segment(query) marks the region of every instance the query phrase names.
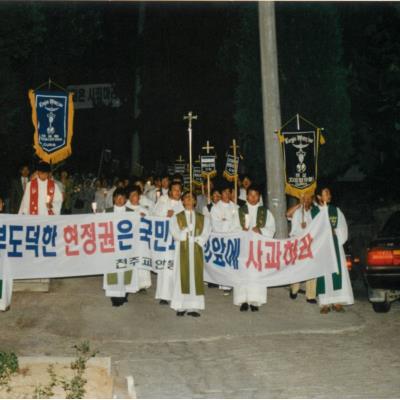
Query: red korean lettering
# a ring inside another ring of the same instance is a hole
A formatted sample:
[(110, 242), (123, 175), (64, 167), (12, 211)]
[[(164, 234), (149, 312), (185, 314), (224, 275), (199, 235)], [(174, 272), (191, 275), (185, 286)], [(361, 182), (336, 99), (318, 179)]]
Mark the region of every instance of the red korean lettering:
[(266, 253), (266, 261), (264, 265), (265, 269), (275, 269), (279, 270), (280, 268), (280, 260), (281, 254), (280, 243), (281, 242), (278, 241), (274, 242), (266, 242), (264, 243), (266, 248), (267, 248)]
[(300, 239), (301, 244), (299, 247), (299, 260), (301, 260), (309, 258), (313, 258), (313, 255), (311, 247), (312, 241), (313, 243), (313, 239), (310, 234), (309, 232), (307, 235)]
[(252, 239), (249, 243), (249, 254), (248, 259), (246, 262), (246, 267), (248, 268), (253, 264), (256, 269), (261, 270), (262, 263), (261, 262), (262, 251), (261, 248), (261, 241), (257, 241), (257, 245), (256, 254), (254, 254), (255, 252), (254, 248), (255, 244), (253, 240)]
[(96, 252), (96, 242), (95, 227), (95, 223), (91, 223), (89, 224), (85, 224), (81, 225), (81, 237), (82, 239), (86, 239), (84, 243), (83, 244), (83, 249), (86, 254), (90, 255)]
[(293, 240), (295, 241), (289, 240), (286, 241), (284, 247), (284, 252), (283, 259), (286, 265), (292, 265), (296, 262), (297, 258), (297, 249), (298, 241), (297, 239)]
[(72, 250), (70, 246), (72, 244), (76, 246), (78, 246), (78, 233), (77, 226), (76, 224), (74, 225), (69, 225), (64, 228), (63, 236), (66, 244), (65, 249), (65, 254), (68, 256), (78, 256), (79, 254), (79, 250)]
[(108, 222), (104, 222), (98, 223), (98, 228), (103, 231), (97, 235), (100, 242), (100, 251), (103, 253), (111, 253), (115, 251), (114, 234), (114, 227), (112, 222)]

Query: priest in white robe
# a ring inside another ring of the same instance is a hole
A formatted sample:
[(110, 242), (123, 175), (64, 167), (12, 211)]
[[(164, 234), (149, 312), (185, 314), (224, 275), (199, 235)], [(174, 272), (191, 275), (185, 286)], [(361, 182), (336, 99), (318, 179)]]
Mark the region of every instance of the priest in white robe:
[[(140, 186), (130, 186), (126, 190), (128, 197), (126, 207), (138, 214), (142, 217), (149, 215), (149, 211), (147, 209), (140, 205), (141, 191)], [(143, 292), (147, 289), (151, 287), (151, 272), (147, 270), (139, 268), (134, 268), (133, 271), (132, 284), (134, 292)]]
[[(239, 209), (239, 219), (242, 229), (246, 231), (252, 231), (270, 239), (274, 237), (276, 228), (274, 217), (270, 211), (264, 206), (260, 204), (260, 190), (255, 186), (249, 186), (247, 189), (247, 197), (246, 204)], [(250, 305), (251, 311), (258, 311), (260, 306), (267, 302), (267, 288), (263, 285), (253, 282), (245, 285), (238, 285), (234, 287), (233, 301), (235, 305), (240, 306), (240, 311), (247, 311)]]
[(332, 195), (329, 188), (323, 186), (319, 186), (316, 191), (316, 198), (318, 205), (314, 205), (311, 209), (311, 216), (314, 218), (324, 207), (328, 207), (328, 213), (331, 226), (336, 257), (336, 261), (338, 266), (338, 273), (335, 273), (317, 278), (317, 288), (316, 290), (321, 314), (326, 314), (331, 310), (338, 312), (344, 312), (343, 305), (350, 305), (354, 303), (354, 297), (348, 270), (347, 270), (345, 253), (343, 246), (348, 238), (348, 229), (345, 217), (339, 208), (331, 204)]
[(49, 177), (50, 171), (50, 165), (41, 161), (38, 166), (36, 176), (27, 183), (18, 214), (29, 215), (38, 215), (43, 216), (56, 215), (60, 214), (63, 198), (62, 193), (55, 181)]
[(177, 316), (183, 316), (186, 314), (195, 317), (200, 317), (200, 311), (205, 309), (204, 296), (204, 285), (203, 281), (204, 263), (203, 247), (207, 241), (211, 231), (209, 219), (201, 214), (194, 211), (195, 203), (195, 197), (190, 191), (183, 194), (182, 199), (184, 210), (172, 217), (171, 222), (171, 233), (176, 242), (176, 246), (174, 268), (174, 280), (173, 293), (171, 303), (171, 308), (177, 312)]
[[(313, 203), (313, 197), (311, 193), (305, 193), (300, 199), (299, 207), (293, 212), (291, 220), (291, 226), (290, 237), (294, 237), (301, 236), (306, 228), (308, 228), (311, 223), (312, 219), (311, 212), (311, 207)], [(305, 295), (307, 303), (315, 304), (317, 303), (316, 298), (316, 279), (311, 279), (305, 282)], [(290, 287), (290, 298), (294, 300), (296, 299), (299, 292), (301, 284), (299, 283), (293, 283)]]
[[(238, 216), (238, 207), (235, 203), (230, 200), (232, 196), (232, 184), (226, 181), (224, 181), (219, 187), (221, 191), (221, 200), (216, 204), (212, 208), (210, 213), (211, 219), (212, 231), (218, 233), (227, 233), (234, 232), (242, 230), (241, 229)], [(227, 286), (219, 286), (224, 291), (224, 295), (228, 296), (231, 292), (232, 288)]]
[[(133, 293), (137, 292), (137, 284), (133, 279), (133, 270), (126, 270), (105, 274), (103, 280), (103, 288), (105, 291), (106, 296), (111, 298), (112, 305), (115, 307), (119, 307), (128, 301), (128, 293)], [(116, 188), (113, 193), (113, 207), (107, 208), (105, 212), (121, 214), (125, 214), (127, 212), (134, 212), (126, 206), (127, 197), (126, 199), (126, 192), (124, 188)]]
[[(169, 191), (169, 196), (161, 196), (153, 211), (153, 216), (165, 217), (170, 218), (184, 210), (181, 200), (182, 186), (180, 182), (172, 182)], [(165, 268), (157, 272), (157, 285), (155, 298), (160, 300), (160, 304), (167, 304), (172, 298), (174, 283), (174, 269)]]

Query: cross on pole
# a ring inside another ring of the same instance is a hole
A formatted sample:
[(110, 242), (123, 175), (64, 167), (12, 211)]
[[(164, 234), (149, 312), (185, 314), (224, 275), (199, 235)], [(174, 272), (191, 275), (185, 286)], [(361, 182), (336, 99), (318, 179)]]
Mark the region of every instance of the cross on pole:
[(189, 145), (189, 169), (190, 189), (190, 193), (191, 197), (193, 196), (193, 192), (192, 173), (192, 120), (197, 120), (197, 115), (193, 115), (192, 111), (189, 111), (187, 115), (184, 115), (183, 119), (188, 121), (188, 125)]
[[(211, 192), (210, 194), (211, 189), (211, 185), (210, 178), (209, 174), (207, 174), (207, 200), (209, 205), (211, 202)], [(206, 142), (206, 146), (203, 146), (202, 149), (206, 150), (206, 153), (207, 155), (211, 152), (209, 151), (215, 148), (212, 145), (211, 147), (208, 139)]]
[(179, 155), (179, 158), (175, 161), (180, 162), (184, 162), (185, 161), (182, 157), (182, 155)]
[(210, 146), (209, 142), (207, 139), (206, 146), (202, 147), (202, 149), (206, 150), (207, 154), (209, 154), (210, 150), (214, 149), (214, 147), (212, 146)]

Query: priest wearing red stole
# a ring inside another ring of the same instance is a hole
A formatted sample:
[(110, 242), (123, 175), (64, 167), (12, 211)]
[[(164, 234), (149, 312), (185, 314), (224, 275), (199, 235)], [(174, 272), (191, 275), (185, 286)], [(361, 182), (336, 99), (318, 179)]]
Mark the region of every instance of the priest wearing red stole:
[(18, 214), (31, 215), (38, 215), (42, 216), (51, 215), (56, 215), (60, 214), (63, 199), (61, 191), (55, 183), (55, 181), (49, 177), (51, 169), (49, 164), (44, 162), (40, 162), (37, 169), (37, 175), (29, 182), (27, 184)]

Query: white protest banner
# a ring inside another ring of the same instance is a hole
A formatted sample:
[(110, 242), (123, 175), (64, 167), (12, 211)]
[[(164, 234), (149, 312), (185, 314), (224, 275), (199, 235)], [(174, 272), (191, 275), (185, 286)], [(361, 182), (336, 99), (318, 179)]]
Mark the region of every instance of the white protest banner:
[(331, 229), (327, 211), (323, 210), (311, 223), (302, 236), (279, 240), (267, 239), (260, 235), (253, 232), (244, 232), (229, 234), (212, 234), (205, 247), (205, 281), (228, 286), (232, 286), (254, 282), (261, 284), (267, 287), (287, 285), (293, 283), (300, 282), (338, 271)]
[[(0, 289), (0, 297), (9, 296), (13, 279), (53, 278), (102, 274), (135, 268), (149, 269), (155, 272), (165, 268), (172, 269), (174, 264), (175, 244), (169, 231), (170, 219), (155, 217), (143, 217), (133, 212), (121, 214), (107, 213), (52, 216), (51, 217), (10, 215), (3, 214), (0, 218)], [(251, 232), (241, 232), (229, 234), (212, 234), (205, 246), (204, 253), (206, 263), (204, 280), (228, 286), (255, 282), (267, 286), (279, 286), (302, 281), (337, 272), (336, 256), (334, 251), (332, 233), (326, 209), (317, 215), (301, 237), (280, 240), (268, 239)]]

